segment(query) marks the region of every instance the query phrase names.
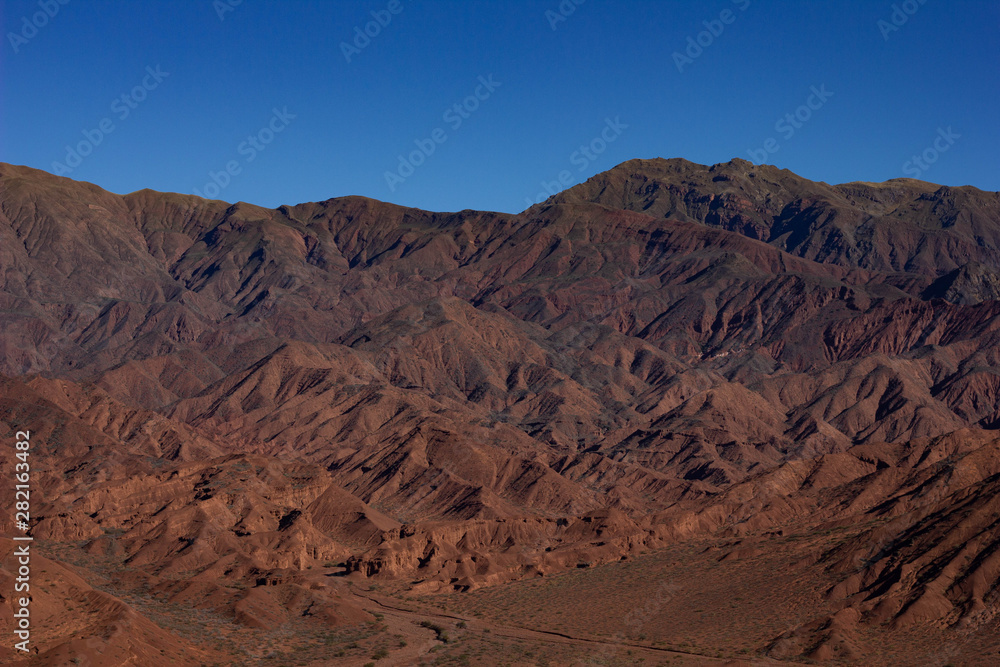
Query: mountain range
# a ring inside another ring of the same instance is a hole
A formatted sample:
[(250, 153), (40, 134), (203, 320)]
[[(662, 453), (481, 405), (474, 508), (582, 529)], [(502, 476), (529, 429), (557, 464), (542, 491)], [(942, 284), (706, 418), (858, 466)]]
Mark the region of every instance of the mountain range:
[[(829, 185), (741, 159), (706, 167), (680, 159), (629, 160), (516, 215), (472, 210), (439, 214), (354, 196), (270, 209), (145, 190), (123, 195), (26, 167), (0, 163), (0, 431), (11, 472), (15, 431), (32, 431), (32, 516), (41, 590), (33, 594), (39, 651), (30, 664), (280, 664), (362, 664), (431, 664), (434, 656), (485, 664), (585, 664), (594, 642), (604, 642), (607, 664), (632, 664), (636, 655), (702, 664), (766, 664), (807, 660), (871, 664), (986, 664), (996, 659), (1000, 558), (1000, 193), (906, 179)], [(589, 610), (576, 621), (507, 609), (506, 596), (564, 606), (621, 571), (641, 573), (607, 599), (623, 613)], [(3, 537), (2, 595), (11, 606), (14, 542)], [(650, 580), (671, 581), (670, 594), (651, 607)], [(629, 634), (622, 619), (640, 608), (644, 632)], [(0, 649), (4, 664), (20, 664), (14, 650)]]

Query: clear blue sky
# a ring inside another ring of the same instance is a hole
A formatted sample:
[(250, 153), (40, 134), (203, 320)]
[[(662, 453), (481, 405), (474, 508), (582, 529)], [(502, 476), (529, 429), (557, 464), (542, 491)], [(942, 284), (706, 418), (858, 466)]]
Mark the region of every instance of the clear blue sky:
[[(263, 0), (108, 1), (6, 0), (0, 12), (0, 160), (54, 171), (54, 162), (67, 164), (67, 147), (84, 143), (78, 165), (66, 174), (121, 194), (146, 187), (271, 206), (356, 194), (432, 210), (472, 208), (518, 212), (545, 190), (578, 182), (633, 157), (683, 157), (707, 165), (737, 157), (761, 161), (766, 140), (778, 149), (763, 160), (813, 179), (833, 183), (920, 175), (923, 180), (1000, 191), (1000, 4), (992, 0), (847, 1), (840, 2), (713, 0), (704, 2), (586, 0), (553, 25), (551, 12), (559, 15), (560, 0), (276, 2)], [(346, 58), (342, 42), (353, 45), (357, 28), (364, 31), (373, 11), (388, 25), (367, 26), (376, 35)], [(397, 156), (419, 150), (415, 140), (435, 150), (410, 173)], [(211, 173), (235, 166), (224, 188), (207, 188)], [(674, 52), (682, 53), (700, 36), (702, 51), (678, 66)], [(915, 154), (937, 158), (921, 167), (907, 164)], [(810, 91), (823, 88), (833, 94), (823, 101)], [(776, 123), (790, 113), (806, 121)]]

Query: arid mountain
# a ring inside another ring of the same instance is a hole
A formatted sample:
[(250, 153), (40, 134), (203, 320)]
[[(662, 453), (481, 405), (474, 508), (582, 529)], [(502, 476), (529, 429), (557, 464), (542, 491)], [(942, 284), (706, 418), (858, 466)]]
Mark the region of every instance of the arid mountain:
[[(106, 664), (173, 664), (163, 646), (172, 633), (202, 662), (267, 660), (324, 628), (376, 627), (387, 606), (353, 587), (376, 580), (405, 597), (503, 590), (540, 578), (598, 576), (611, 564), (702, 544), (724, 569), (769, 558), (790, 535), (802, 535), (790, 570), (824, 583), (814, 613), (794, 612), (740, 647), (708, 632), (698, 651), (726, 650), (762, 661), (808, 657), (893, 663), (880, 646), (912, 626), (965, 634), (958, 656), (978, 656), (998, 608), (994, 493), (1000, 456), (1000, 236), (1000, 194), (907, 180), (832, 186), (740, 160), (707, 167), (680, 160), (631, 160), (518, 215), (482, 212), (432, 213), (354, 197), (268, 209), (145, 190), (123, 196), (25, 167), (0, 164), (0, 436), (31, 428), (36, 442), (32, 531), (60, 585), (95, 608), (77, 623), (39, 632), (39, 665), (107, 651)], [(387, 664), (419, 664), (416, 647), (386, 646), (375, 629), (336, 657), (316, 652), (316, 664), (357, 664), (358, 650), (386, 651)], [(427, 648), (443, 642), (414, 625), (396, 608), (391, 626)], [(123, 617), (136, 626), (132, 649), (106, 634)], [(252, 628), (285, 637), (277, 648), (246, 642)], [(198, 634), (183, 608), (198, 609), (212, 629)], [(105, 637), (99, 644), (75, 645), (80, 633)]]
[(1000, 194), (969, 187), (948, 187), (900, 177), (883, 183), (858, 182), (832, 186), (803, 179), (789, 171), (736, 159), (707, 168), (681, 159), (664, 160), (632, 160), (553, 197), (550, 201), (568, 203), (597, 203), (615, 209), (638, 211), (657, 217), (696, 222), (741, 233), (801, 257), (821, 262), (888, 272), (904, 272), (937, 277), (975, 262), (995, 271), (1000, 268)]

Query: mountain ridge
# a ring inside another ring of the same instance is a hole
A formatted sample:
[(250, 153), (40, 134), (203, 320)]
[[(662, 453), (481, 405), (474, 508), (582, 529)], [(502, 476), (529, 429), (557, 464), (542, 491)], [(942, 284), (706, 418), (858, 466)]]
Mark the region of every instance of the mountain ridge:
[[(755, 560), (788, 530), (808, 540), (797, 566), (830, 581), (826, 599), (858, 617), (789, 622), (752, 647), (762, 656), (835, 655), (840, 637), (856, 652), (883, 623), (986, 627), (1000, 571), (990, 565), (992, 542), (977, 543), (947, 577), (895, 577), (943, 557), (933, 539), (909, 546), (900, 536), (914, 529), (956, 547), (963, 530), (992, 531), (987, 523), (1000, 425), (1000, 254), (1000, 194), (895, 180), (882, 184), (823, 184), (741, 160), (705, 167), (681, 159), (624, 163), (517, 215), (472, 210), (438, 214), (355, 196), (270, 208), (146, 190), (123, 195), (30, 169), (0, 163), (0, 430), (37, 429), (43, 442), (35, 534), (124, 598), (151, 589), (173, 604), (190, 599), (243, 627), (286, 628), (308, 607), (336, 626), (371, 620), (371, 602), (353, 597), (340, 581), (385, 581), (422, 594), (475, 591), (604, 566), (682, 545), (753, 541), (726, 561)], [(45, 644), (54, 661), (73, 645), (65, 633)], [(960, 498), (973, 520), (943, 511), (942, 498)], [(846, 542), (831, 542), (829, 525), (855, 526)], [(869, 554), (872, 541), (895, 545), (885, 554)], [(115, 576), (88, 559), (98, 557), (124, 573)], [(147, 648), (163, 640), (144, 624)], [(125, 661), (129, 649), (108, 644)]]

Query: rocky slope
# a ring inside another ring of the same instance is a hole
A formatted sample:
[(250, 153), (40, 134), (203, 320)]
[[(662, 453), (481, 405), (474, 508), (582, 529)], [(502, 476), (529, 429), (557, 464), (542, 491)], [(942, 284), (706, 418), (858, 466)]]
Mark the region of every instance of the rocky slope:
[(598, 203), (613, 209), (640, 211), (656, 217), (695, 221), (756, 238), (801, 257), (842, 266), (856, 266), (880, 271), (916, 273), (922, 276), (939, 276), (973, 263), (996, 270), (1000, 265), (1000, 247), (996, 222), (1000, 214), (1000, 195), (970, 187), (940, 186), (903, 177), (882, 183), (859, 182), (836, 185), (807, 181), (789, 171), (736, 159), (707, 168), (682, 159), (660, 160), (632, 160), (553, 197), (550, 201)]

